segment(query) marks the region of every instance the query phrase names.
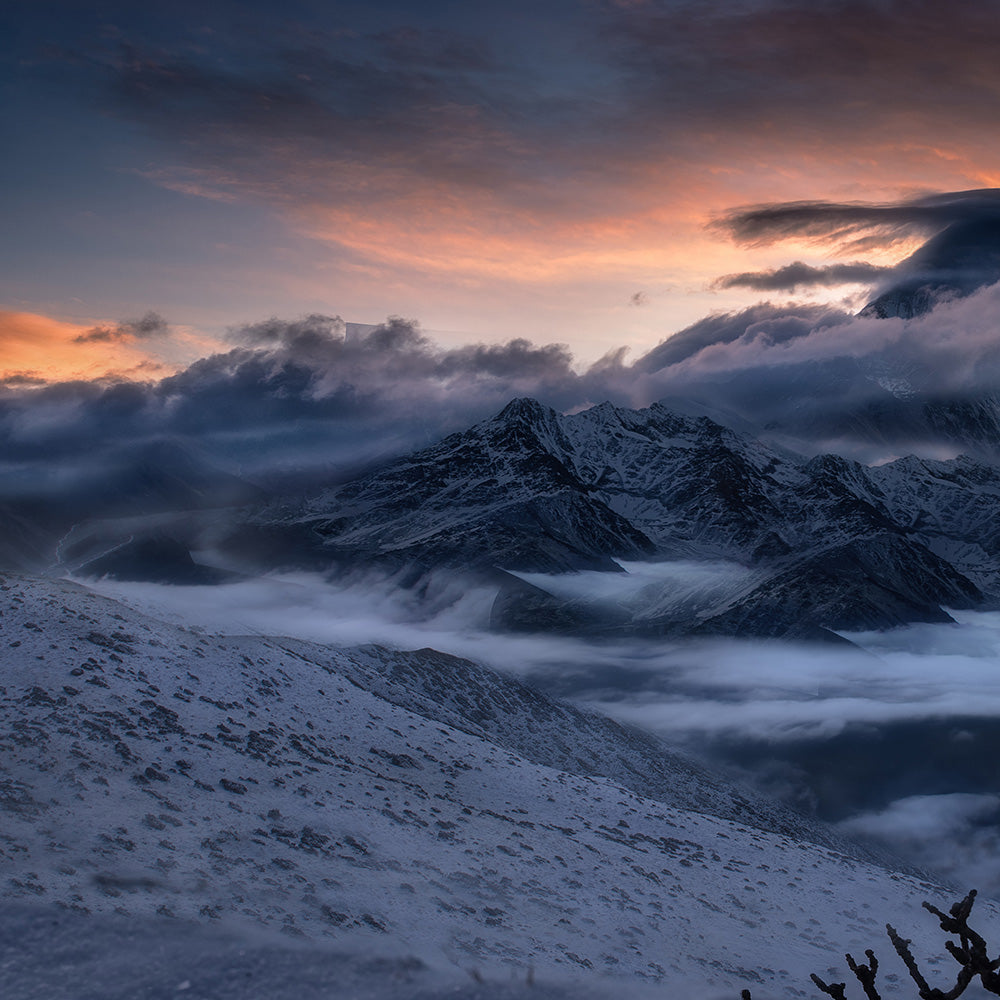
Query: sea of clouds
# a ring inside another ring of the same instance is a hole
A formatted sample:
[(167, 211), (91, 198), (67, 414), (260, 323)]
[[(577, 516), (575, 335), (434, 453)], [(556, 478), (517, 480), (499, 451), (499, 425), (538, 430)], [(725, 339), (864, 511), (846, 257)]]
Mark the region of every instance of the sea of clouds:
[[(719, 639), (590, 641), (568, 636), (500, 634), (487, 630), (495, 590), (446, 573), (433, 578), (419, 598), (390, 578), (361, 573), (339, 580), (302, 573), (260, 577), (214, 587), (183, 587), (103, 581), (86, 585), (148, 614), (214, 632), (286, 635), (340, 646), (373, 643), (400, 648), (430, 647), (481, 662), (557, 695), (651, 731), (803, 809), (840, 824), (847, 833), (883, 840), (899, 853), (961, 886), (1000, 892), (1000, 803), (991, 762), (1000, 746), (1000, 613), (956, 612), (954, 624), (916, 625), (887, 632), (848, 634), (855, 646), (814, 646), (772, 641)], [(628, 574), (578, 573), (530, 580), (561, 595), (615, 603), (669, 579), (693, 587), (718, 586), (728, 567), (672, 563), (638, 567)]]

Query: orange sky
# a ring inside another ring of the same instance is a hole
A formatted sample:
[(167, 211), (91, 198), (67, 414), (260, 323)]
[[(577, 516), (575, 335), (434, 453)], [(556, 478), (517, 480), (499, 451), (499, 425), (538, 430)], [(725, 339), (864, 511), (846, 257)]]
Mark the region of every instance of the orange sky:
[(112, 340), (87, 340), (88, 333), (103, 325), (100, 321), (83, 324), (32, 313), (0, 310), (0, 385), (30, 385), (43, 381), (58, 381), (126, 378), (144, 380), (160, 377), (220, 346), (188, 331), (175, 329), (164, 336), (143, 340), (127, 333)]

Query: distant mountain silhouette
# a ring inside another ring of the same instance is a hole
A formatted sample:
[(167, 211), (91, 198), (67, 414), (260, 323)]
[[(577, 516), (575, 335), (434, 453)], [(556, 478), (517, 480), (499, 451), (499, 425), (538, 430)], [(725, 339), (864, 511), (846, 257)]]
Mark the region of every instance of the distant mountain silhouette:
[(908, 319), (929, 312), (936, 303), (947, 297), (963, 297), (987, 285), (1000, 281), (1000, 218), (954, 223), (932, 238), (911, 256), (898, 265), (889, 284), (861, 311), (860, 315), (882, 318), (898, 317)]

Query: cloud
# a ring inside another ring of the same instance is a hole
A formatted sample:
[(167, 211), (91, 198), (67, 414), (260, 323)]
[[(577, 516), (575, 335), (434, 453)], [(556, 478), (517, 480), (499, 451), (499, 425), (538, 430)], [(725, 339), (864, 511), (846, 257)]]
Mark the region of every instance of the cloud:
[[(958, 0), (957, 8), (947, 12), (931, 0), (833, 0), (819, 5), (800, 0), (708, 5), (674, 0), (654, 0), (639, 5), (606, 4), (606, 36), (636, 90), (652, 108), (650, 115), (704, 129), (709, 138), (718, 131), (758, 134), (765, 143), (796, 141), (818, 147), (842, 139), (856, 148), (883, 144), (883, 135), (915, 137), (934, 130), (942, 142), (983, 125), (975, 111), (969, 118), (956, 113), (974, 93), (984, 109), (996, 102), (1000, 83), (992, 53), (1000, 38), (1000, 27), (977, 0)], [(930, 67), (913, 55), (930, 52)]]
[(804, 287), (829, 287), (851, 283), (873, 283), (891, 273), (891, 268), (860, 262), (856, 262), (816, 267), (797, 261), (791, 264), (767, 271), (749, 272), (726, 275), (715, 280), (711, 287), (721, 289), (742, 287), (762, 291), (790, 291)]
[[(963, 630), (951, 625), (919, 625), (872, 637), (870, 650), (743, 640), (642, 640), (591, 642), (570, 637), (499, 635), (486, 631), (496, 586), (470, 583), (450, 573), (425, 575), (419, 588), (406, 588), (395, 576), (359, 571), (331, 581), (309, 573), (282, 574), (215, 587), (195, 588), (104, 581), (90, 585), (148, 609), (157, 606), (202, 627), (292, 635), (337, 644), (383, 641), (406, 648), (429, 645), (558, 687), (564, 694), (600, 704), (613, 715), (639, 722), (675, 740), (726, 734), (783, 742), (835, 736), (858, 724), (939, 719), (1000, 718), (1000, 697), (991, 685), (994, 658), (1000, 654), (1000, 615), (966, 612)], [(564, 596), (604, 601), (632, 598), (641, 587), (673, 580), (687, 589), (724, 586), (726, 567), (667, 563), (635, 566), (635, 575), (586, 573), (530, 578)], [(737, 568), (730, 583), (738, 583), (741, 571)]]
[[(281, 200), (347, 194), (355, 177), (348, 164), (368, 164), (372, 171), (367, 203), (380, 200), (379, 182), (390, 159), (397, 177), (446, 179), (462, 188), (505, 187), (515, 178), (524, 150), (510, 131), (531, 91), (498, 83), (503, 75), (485, 39), (432, 28), (404, 26), (376, 32), (355, 32), (339, 38), (280, 28), (269, 46), (250, 26), (202, 41), (205, 50), (124, 40), (95, 54), (107, 84), (105, 104), (123, 117), (141, 119), (148, 128), (187, 145), (198, 165), (223, 189)], [(338, 162), (341, 172), (322, 169)]]
[(1000, 889), (1000, 799), (995, 794), (956, 793), (912, 796), (890, 802), (883, 810), (859, 814), (839, 824), (839, 828), (848, 835), (876, 839), (895, 853), (903, 854), (918, 864), (938, 873), (964, 889), (972, 887), (993, 895)]
[[(863, 649), (738, 640), (591, 642), (570, 637), (499, 635), (486, 631), (496, 587), (466, 581), (451, 573), (426, 576), (419, 587), (408, 589), (395, 577), (361, 571), (333, 581), (308, 573), (286, 574), (209, 588), (165, 587), (155, 584), (87, 584), (148, 609), (159, 607), (201, 627), (292, 635), (341, 645), (379, 640), (405, 648), (427, 646), (479, 660), (600, 707), (614, 716), (645, 725), (674, 741), (710, 738), (751, 738), (791, 745), (804, 739), (825, 741), (857, 727), (931, 721), (953, 723), (1000, 719), (1000, 697), (994, 688), (994, 664), (1000, 653), (1000, 615), (963, 612), (963, 625), (917, 625), (886, 634), (852, 635)], [(638, 567), (634, 580), (617, 574), (573, 574), (534, 580), (564, 595), (608, 602), (634, 595), (637, 588), (672, 580), (692, 589), (724, 584), (724, 567), (669, 563)], [(981, 746), (971, 737), (968, 752), (983, 758)]]
[(3, 375), (0, 379), (0, 383), (5, 387), (28, 387), (39, 386), (47, 384), (49, 380), (36, 373), (30, 372), (12, 372)]
[[(0, 310), (0, 350), (3, 360), (0, 370), (0, 381), (9, 388), (23, 387), (76, 378), (94, 379), (134, 371), (140, 366), (158, 360), (138, 344), (141, 336), (158, 332), (162, 320), (152, 313), (130, 324), (90, 326), (32, 313)], [(116, 350), (109, 354), (107, 347), (109, 342), (116, 342)], [(157, 330), (147, 330), (152, 322)]]
[[(143, 348), (160, 337), (158, 317), (144, 319), (145, 338), (75, 342), (88, 328), (54, 326), (52, 335), (72, 359), (80, 352), (134, 352), (133, 376), (37, 385), (35, 369), (22, 363), (11, 369), (0, 397), (0, 441), (11, 459), (44, 466), (87, 451), (98, 464), (102, 453), (125, 442), (178, 435), (259, 477), (312, 469), (336, 476), (413, 449), (496, 413), (514, 396), (532, 396), (564, 412), (605, 401), (640, 407), (657, 400), (689, 412), (691, 407), (759, 435), (763, 429), (801, 451), (835, 450), (874, 461), (916, 449), (938, 458), (956, 445), (989, 447), (988, 397), (1000, 380), (1000, 348), (996, 345), (994, 318), (1000, 307), (1000, 284), (940, 305), (928, 314), (909, 320), (852, 316), (830, 305), (761, 303), (741, 312), (711, 315), (674, 335), (630, 365), (620, 347), (589, 367), (579, 366), (565, 344), (535, 344), (519, 336), (499, 344), (439, 345), (413, 321), (394, 316), (372, 328), (348, 328), (339, 317), (319, 313), (288, 320), (272, 318), (230, 329), (227, 348), (169, 374), (141, 368)], [(967, 437), (958, 416), (968, 407), (970, 426), (983, 428), (980, 439)], [(35, 325), (30, 325), (33, 358), (40, 348)], [(122, 324), (112, 329), (131, 330), (140, 324)]]
[(896, 203), (875, 204), (820, 202), (796, 202), (754, 206), (732, 211), (714, 223), (740, 242), (751, 245), (765, 245), (784, 239), (803, 237), (833, 242), (856, 238), (861, 234), (881, 236), (890, 243), (901, 235), (914, 231), (925, 233), (939, 231), (955, 223), (1000, 221), (1000, 190), (984, 190), (939, 194)]
[(111, 343), (130, 342), (150, 337), (168, 334), (170, 329), (166, 321), (155, 312), (149, 311), (140, 318), (121, 321), (114, 325), (98, 325), (87, 330), (73, 338), (74, 343)]
[[(912, 450), (936, 458), (972, 448), (995, 449), (1000, 409), (989, 402), (1000, 379), (1000, 347), (996, 344), (994, 317), (1000, 309), (1000, 282), (973, 290), (1000, 264), (1000, 223), (989, 216), (1000, 202), (993, 191), (942, 195), (920, 201), (954, 221), (891, 275), (945, 275), (935, 261), (947, 259), (952, 290), (923, 315), (882, 319), (820, 303), (759, 303), (738, 312), (711, 314), (673, 335), (630, 364), (621, 346), (588, 367), (578, 365), (567, 345), (514, 338), (498, 344), (439, 345), (414, 321), (395, 316), (372, 328), (346, 324), (336, 315), (316, 313), (289, 320), (275, 317), (230, 328), (225, 348), (168, 374), (155, 367), (166, 347), (189, 350), (195, 342), (152, 311), (136, 319), (85, 326), (14, 313), (0, 314), (0, 335), (9, 364), (0, 394), (0, 440), (12, 460), (34, 463), (38, 469), (86, 450), (98, 464), (102, 453), (125, 442), (178, 435), (264, 479), (310, 469), (337, 477), (421, 446), (496, 413), (514, 396), (532, 396), (561, 411), (574, 411), (604, 400), (627, 406), (665, 405), (714, 417), (753, 434), (767, 434), (804, 453), (831, 450), (867, 461), (884, 460)], [(867, 264), (836, 264), (822, 269), (796, 263), (780, 270), (728, 276), (723, 283), (792, 285), (879, 273)], [(63, 381), (41, 386), (38, 372), (43, 354)], [(109, 358), (129, 375), (108, 373)]]
[[(359, 572), (334, 581), (306, 573), (275, 576), (213, 587), (171, 587), (103, 581), (89, 586), (155, 616), (216, 632), (288, 635), (339, 646), (375, 642), (404, 649), (428, 646), (481, 662), (630, 723), (637, 723), (698, 755), (708, 755), (714, 769), (742, 770), (743, 777), (800, 806), (839, 821), (844, 833), (881, 839), (895, 853), (964, 886), (1000, 887), (1000, 799), (995, 790), (996, 726), (1000, 711), (994, 676), (1000, 649), (1000, 614), (963, 613), (963, 625), (927, 625), (851, 637), (867, 646), (867, 651), (741, 640), (588, 642), (564, 636), (497, 635), (487, 630), (495, 588), (469, 582), (452, 573), (422, 578), (420, 587), (406, 587), (395, 577)], [(574, 574), (537, 581), (568, 595), (615, 601), (650, 583), (676, 579), (683, 585), (712, 584), (725, 568), (668, 564), (638, 567), (633, 581), (606, 574)]]
[[(921, 720), (996, 719), (1000, 714), (1000, 699), (990, 687), (990, 659), (976, 656), (946, 657), (923, 655), (915, 649), (876, 659), (861, 652), (822, 649), (778, 643), (742, 643), (736, 641), (690, 644), (682, 648), (664, 649), (651, 661), (648, 648), (646, 666), (656, 663), (659, 673), (655, 682), (626, 698), (592, 687), (586, 695), (603, 711), (677, 739), (755, 739), (773, 742), (834, 739), (854, 727), (891, 726)], [(577, 693), (582, 695), (590, 682), (582, 670), (576, 677)], [(624, 662), (629, 668), (640, 665), (635, 653)]]
[(346, 324), (339, 317), (320, 314), (310, 314), (299, 320), (285, 321), (272, 317), (266, 320), (229, 329), (229, 340), (257, 347), (281, 347), (289, 349), (308, 349), (345, 340)]
[(892, 268), (870, 268), (862, 264), (838, 264), (825, 268), (813, 268), (799, 262), (771, 272), (730, 275), (718, 280), (714, 287), (790, 288), (804, 284), (833, 284), (840, 280), (882, 281), (878, 296), (864, 310), (879, 317), (902, 316), (906, 318), (925, 313), (941, 298), (963, 296), (1000, 280), (1000, 190), (988, 190), (946, 193), (893, 204), (842, 204), (823, 202), (801, 202), (760, 206), (735, 211), (717, 223), (741, 243), (759, 246), (797, 237), (839, 246), (841, 250), (890, 246), (915, 235), (931, 236), (916, 251)]
[(862, 814), (843, 824), (843, 828), (888, 839), (899, 838), (918, 840), (958, 833), (969, 821), (992, 815), (1000, 820), (1000, 796), (954, 793), (946, 795), (913, 796), (894, 801), (885, 809), (875, 813)]
[[(815, 163), (835, 160), (884, 189), (888, 163), (906, 159), (905, 169), (891, 171), (896, 184), (958, 183), (988, 173), (997, 154), (990, 111), (998, 89), (994, 61), (998, 27), (973, 0), (959, 0), (959, 12), (896, 0), (842, 0), (822, 5), (787, 0), (727, 5), (671, 2), (515, 5), (529, 30), (508, 33), (505, 12), (484, 10), (462, 20), (462, 31), (433, 7), (372, 19), (313, 9), (308, 27), (252, 5), (239, 20), (197, 35), (140, 19), (73, 49), (53, 47), (49, 73), (65, 75), (104, 112), (137, 126), (156, 141), (140, 170), (154, 182), (196, 196), (268, 205), (299, 231), (323, 241), (342, 259), (386, 273), (509, 279), (525, 286), (597, 275), (648, 283), (666, 270), (691, 272), (710, 251), (695, 231), (712, 206), (746, 197), (756, 176), (794, 178), (793, 192), (815, 190)], [(911, 52), (935, 52), (931, 68), (917, 66)], [(677, 235), (664, 241), (664, 219), (669, 217)]]
[(832, 306), (762, 303), (741, 312), (709, 316), (661, 343), (631, 366), (633, 397), (659, 398), (668, 406), (689, 407), (754, 434), (771, 435), (801, 453), (832, 451), (870, 463), (910, 453), (943, 459), (963, 452), (995, 457), (1000, 414), (995, 405), (996, 386), (1000, 383), (1000, 354), (993, 331), (1000, 302), (1000, 284), (992, 284), (963, 297), (942, 297), (927, 313), (907, 319), (847, 314)]
[[(688, 376), (714, 371), (744, 376), (767, 367), (776, 382), (785, 377), (787, 390), (802, 401), (807, 394), (788, 380), (798, 366), (841, 359), (879, 359), (892, 369), (919, 371), (921, 380), (912, 388), (925, 394), (946, 393), (968, 394), (992, 390), (1000, 377), (996, 344), (989, 331), (1000, 299), (1000, 287), (993, 285), (963, 299), (942, 302), (931, 313), (908, 320), (848, 316), (832, 309), (762, 306), (741, 314), (696, 324), (697, 334), (684, 331), (689, 353), (672, 362)], [(641, 361), (644, 367), (660, 363), (673, 341), (669, 340)]]
[[(0, 441), (9, 459), (34, 466), (43, 477), (54, 464), (72, 464), (84, 452), (92, 470), (123, 444), (165, 437), (184, 438), (226, 463), (239, 462), (247, 474), (260, 476), (317, 469), (334, 476), (418, 447), (498, 411), (514, 396), (538, 395), (568, 409), (586, 392), (567, 347), (558, 344), (537, 346), (520, 337), (503, 344), (473, 344), (448, 349), (433, 342), (415, 323), (398, 317), (349, 336), (339, 317), (316, 314), (288, 321), (273, 318), (229, 330), (230, 349), (203, 358), (178, 371), (156, 378), (156, 372), (137, 371), (132, 379), (69, 380), (37, 386), (31, 374), (15, 370), (0, 397)], [(67, 339), (73, 351), (107, 349), (108, 344), (96, 339), (77, 345), (78, 326)], [(132, 350), (133, 343), (125, 339), (116, 350)]]
[(692, 361), (709, 348), (721, 349), (726, 345), (733, 345), (732, 351), (741, 353), (754, 342), (778, 345), (809, 337), (819, 330), (840, 326), (851, 318), (843, 311), (829, 305), (799, 304), (777, 306), (765, 301), (738, 312), (710, 315), (670, 337), (635, 362), (636, 369), (650, 373), (661, 372), (690, 361), (693, 368), (699, 367)]

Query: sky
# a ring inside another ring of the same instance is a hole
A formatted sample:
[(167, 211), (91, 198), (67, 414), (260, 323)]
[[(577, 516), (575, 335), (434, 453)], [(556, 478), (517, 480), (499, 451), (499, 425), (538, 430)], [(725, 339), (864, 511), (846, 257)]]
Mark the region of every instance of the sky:
[(0, 374), (27, 381), (113, 376), (152, 381), (231, 346), (232, 332), (277, 317), (291, 323), (311, 314), (376, 325), (395, 315), (414, 322), (444, 350), (523, 338), (540, 348), (561, 343), (578, 369), (627, 346), (633, 359), (711, 313), (740, 311), (761, 301), (858, 306), (879, 277), (943, 225), (940, 218), (878, 219), (866, 228), (762, 224), (748, 209), (803, 202), (907, 208), (938, 193), (993, 188), (997, 183), (1000, 18), (982, 0), (709, 0), (516, 0), (500, 5), (423, 2), (283, 2), (14, 2), (0, 12), (0, 113), (8, 140), (0, 166)]

